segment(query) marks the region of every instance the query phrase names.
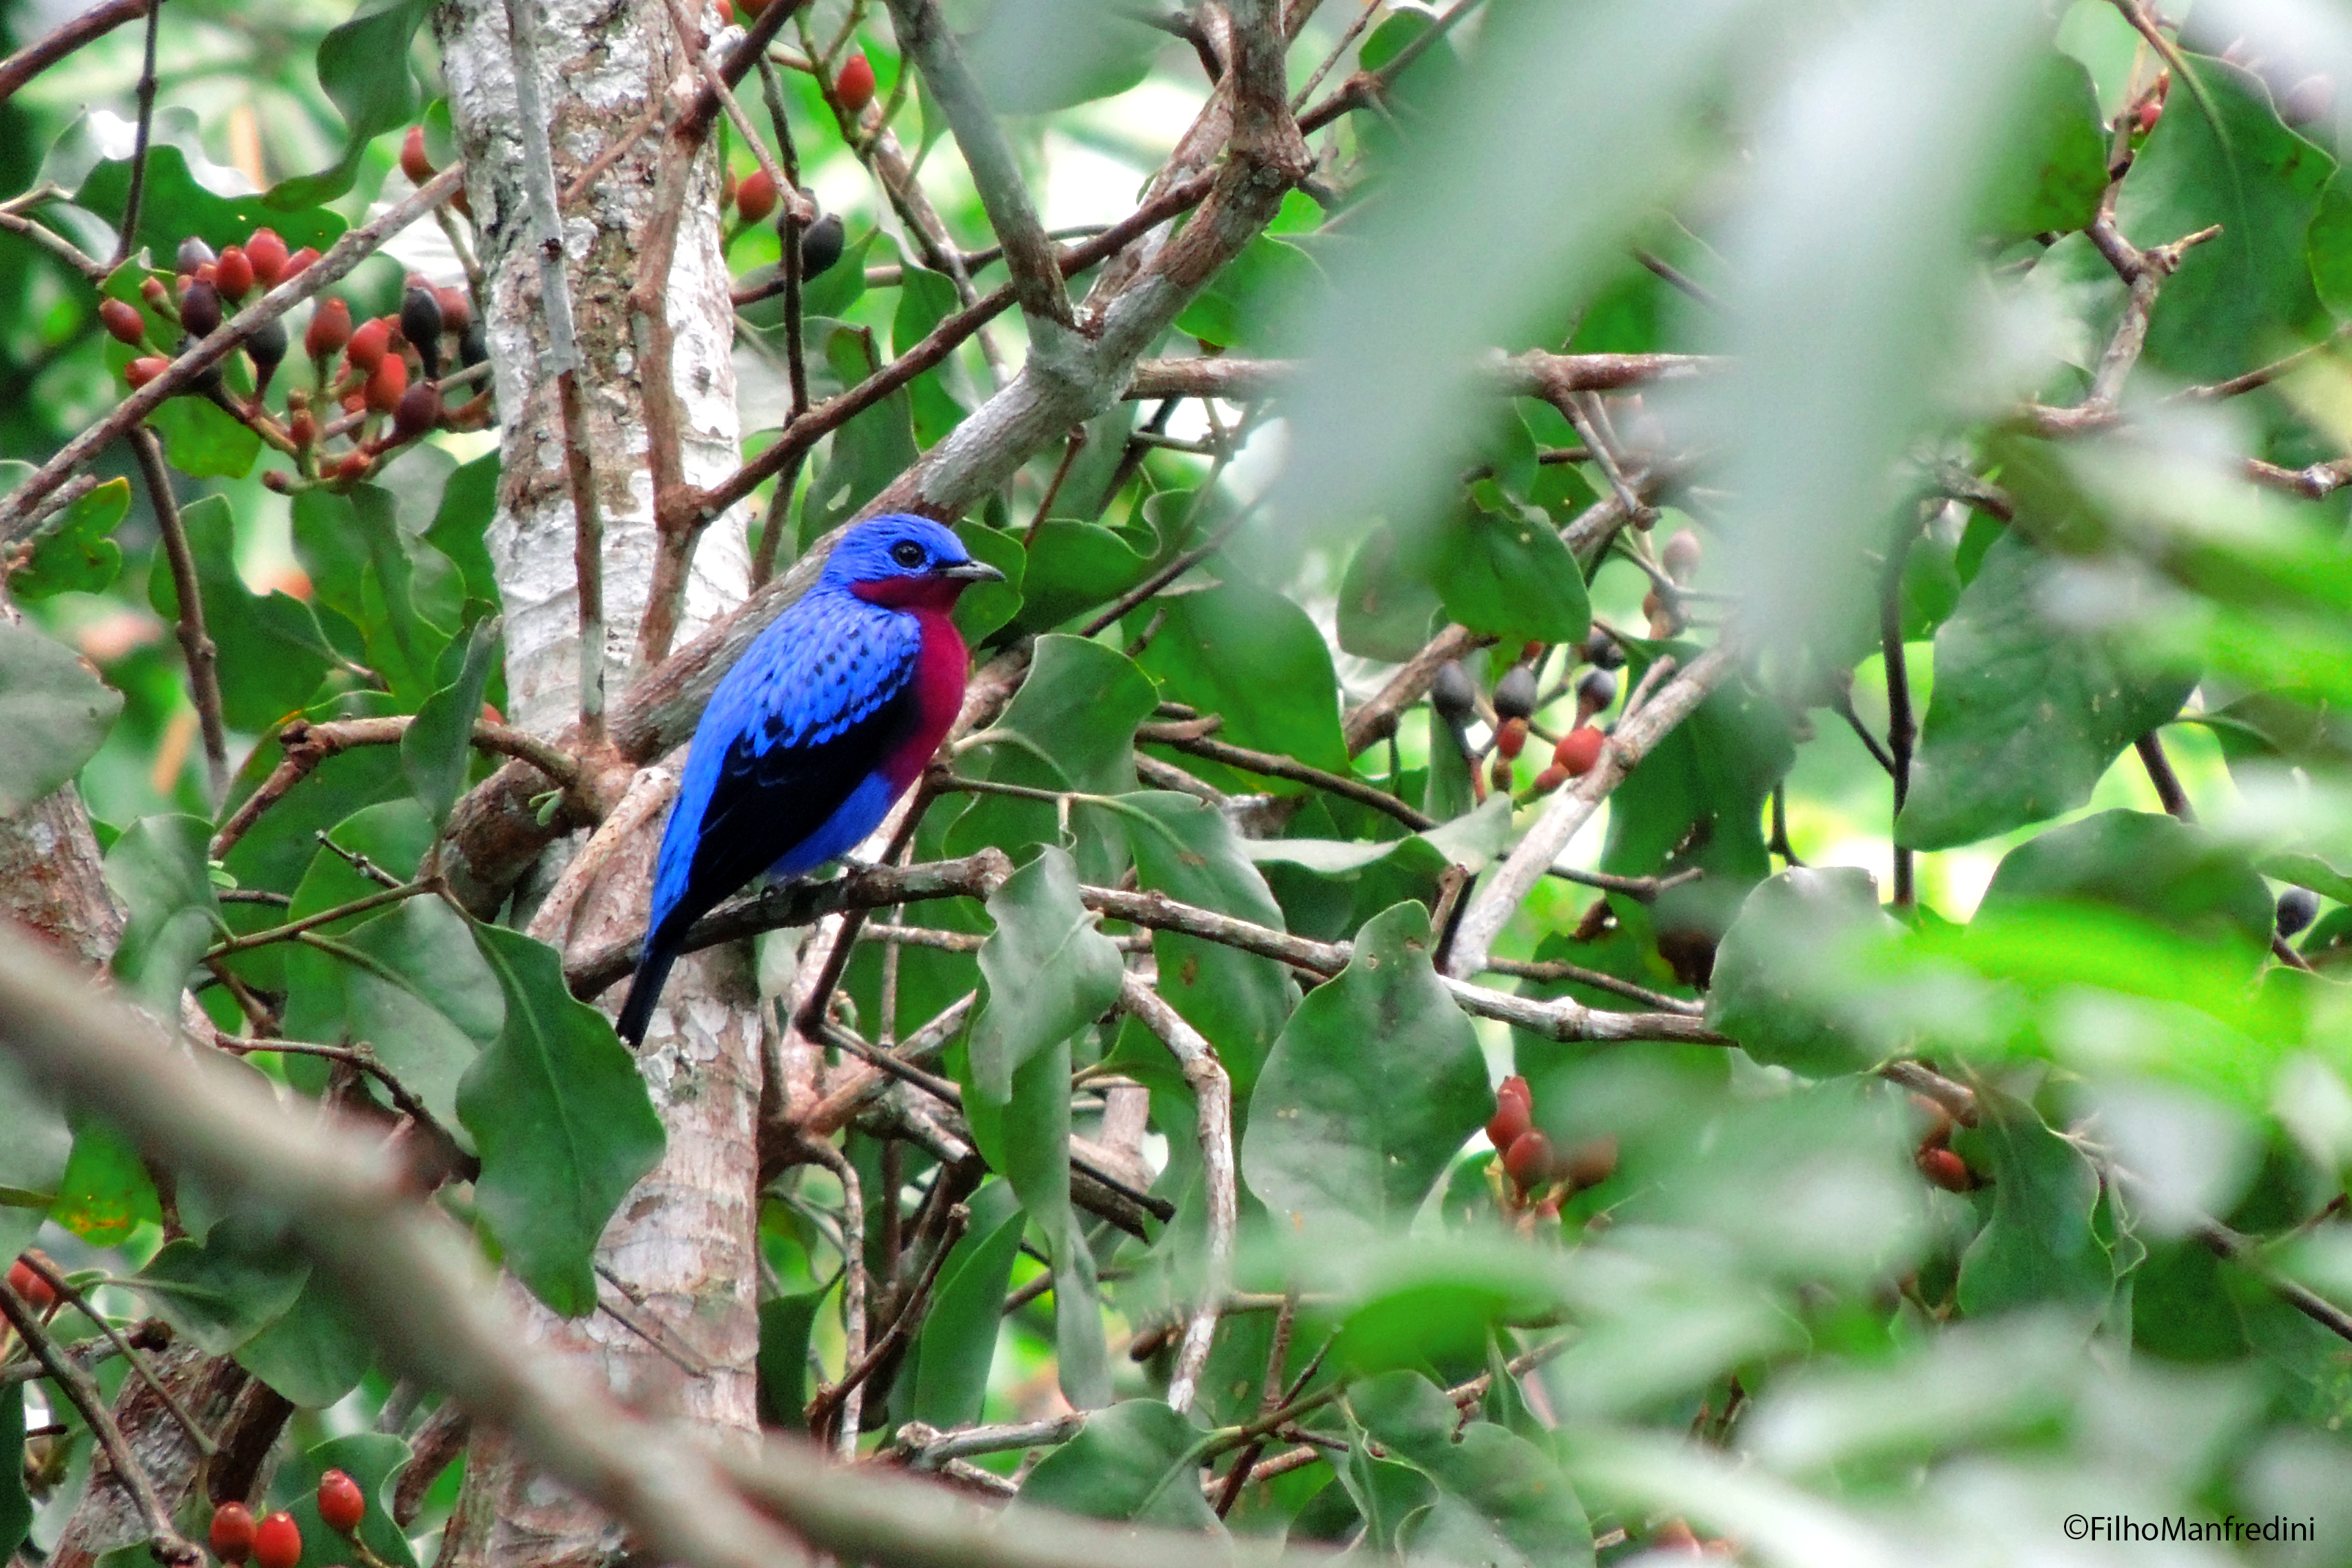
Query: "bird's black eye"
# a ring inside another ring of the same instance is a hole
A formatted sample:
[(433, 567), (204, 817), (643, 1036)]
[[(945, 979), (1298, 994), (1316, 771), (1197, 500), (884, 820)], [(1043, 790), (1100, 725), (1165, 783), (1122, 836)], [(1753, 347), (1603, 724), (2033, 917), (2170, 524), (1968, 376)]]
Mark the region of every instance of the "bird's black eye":
[(920, 567), (926, 562), (926, 553), (922, 546), (913, 541), (902, 541), (892, 547), (891, 557), (900, 566), (911, 569)]

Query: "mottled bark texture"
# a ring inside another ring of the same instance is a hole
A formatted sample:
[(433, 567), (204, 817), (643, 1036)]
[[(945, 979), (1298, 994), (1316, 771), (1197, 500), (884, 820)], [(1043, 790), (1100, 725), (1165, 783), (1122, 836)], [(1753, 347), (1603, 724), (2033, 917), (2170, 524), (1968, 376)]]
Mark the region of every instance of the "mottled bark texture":
[[(609, 1310), (567, 1323), (512, 1292), (538, 1337), (574, 1353), (624, 1400), (719, 1434), (755, 1426), (757, 1114), (760, 1087), (760, 1012), (741, 955), (722, 951), (679, 968), (640, 1060), (669, 1137), (665, 1160), (625, 1201), (599, 1249)], [(504, 602), (512, 721), (555, 738), (577, 717), (578, 607), (562, 418), (540, 302), (539, 258), (530, 245), (505, 0), (458, 0), (435, 13), (489, 300), (488, 327), (502, 425), (503, 479), (489, 545)], [(564, 214), (563, 237), (594, 479), (604, 516), (603, 578), (610, 687), (622, 692), (650, 584), (656, 535), (644, 395), (626, 306), (666, 140), (656, 126), (638, 137)], [(692, 92), (696, 76), (662, 0), (546, 0), (531, 7), (558, 189), (658, 105), (665, 119)], [(739, 462), (729, 282), (719, 245), (716, 161), (707, 149), (694, 169), (667, 293), (686, 479), (709, 485)], [(584, 1564), (613, 1560), (623, 1548), (617, 1527), (563, 1489), (533, 1478), (491, 1434), (470, 1447), (465, 1498), (443, 1545), (444, 1564)], [(593, 944), (637, 927), (645, 916), (651, 842), (617, 854), (553, 940)], [(749, 580), (741, 519), (718, 521), (701, 540), (686, 600), (689, 629), (740, 602)]]

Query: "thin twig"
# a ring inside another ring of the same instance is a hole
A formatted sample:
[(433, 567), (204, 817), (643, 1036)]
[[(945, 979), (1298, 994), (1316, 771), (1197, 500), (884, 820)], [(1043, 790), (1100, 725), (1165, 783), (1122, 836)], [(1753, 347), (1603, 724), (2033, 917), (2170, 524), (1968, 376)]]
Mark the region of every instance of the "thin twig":
[[(1898, 822), (1907, 798), (1916, 729), (1912, 709), (1903, 625), (1903, 578), (1911, 545), (1918, 531), (1916, 520), (1907, 519), (1887, 555), (1879, 595), (1881, 643), (1888, 708), (1887, 743), (1888, 767), (1893, 787), (1893, 820)], [(1916, 903), (1914, 853), (1890, 828), (1893, 854), (1893, 903), (1900, 909)]]
[(177, 633), (188, 669), (192, 699), (197, 713), (208, 769), (208, 800), (216, 805), (225, 797), (229, 779), (222, 698), (217, 673), (217, 647), (207, 634), (196, 566), (175, 500), (161, 444), (144, 425), (132, 427), (126, 435), (141, 468), (171, 570), (179, 607)]
[[(845, 1345), (845, 1372), (855, 1369), (866, 1354), (866, 1301), (867, 1286), (863, 1251), (865, 1232), (862, 1190), (856, 1168), (841, 1152), (824, 1141), (810, 1141), (810, 1156), (832, 1171), (843, 1188), (842, 1247), (844, 1256), (843, 1315)], [(862, 1383), (849, 1384), (839, 1404), (839, 1426), (835, 1447), (843, 1458), (855, 1458), (862, 1416)]]
[(218, 1452), (219, 1445), (163, 1379), (159, 1376), (145, 1357), (107, 1318), (95, 1310), (84, 1296), (43, 1252), (29, 1248), (18, 1259), (100, 1331), (116, 1352), (126, 1358), (138, 1376), (155, 1394), (201, 1453), (208, 1458)]
[(199, 1549), (178, 1532), (152, 1480), (130, 1446), (97, 1385), (85, 1370), (61, 1352), (25, 1298), (4, 1280), (0, 1280), (0, 1311), (46, 1369), (53, 1384), (78, 1410), (105, 1452), (119, 1482), (128, 1490), (150, 1535), (152, 1553), (161, 1562), (180, 1568), (194, 1568), (205, 1560)]
[(2197, 821), (2196, 812), (2163, 747), (2159, 731), (2152, 730), (2136, 739), (2135, 747), (2151, 784), (2165, 811), (2184, 824)]
[(4, 102), (27, 82), (63, 58), (125, 23), (148, 14), (150, 0), (105, 0), (77, 15), (37, 40), (0, 61), (0, 102)]
[(144, 193), (158, 82), (157, 68), (158, 37), (163, 0), (154, 0), (147, 11), (142, 72), (137, 87), (138, 113), (132, 157), (117, 247), (112, 261), (113, 268), (121, 268), (135, 250)]
[(1238, 1220), (1236, 1168), (1233, 1130), (1231, 1081), (1209, 1042), (1150, 985), (1130, 971), (1122, 976), (1122, 1006), (1156, 1036), (1176, 1058), (1195, 1099), (1197, 1129), (1207, 1193), (1207, 1257), (1201, 1300), (1187, 1325), (1166, 1396), (1167, 1404), (1181, 1413), (1189, 1410), (1213, 1341), (1220, 1306), (1230, 1287)]

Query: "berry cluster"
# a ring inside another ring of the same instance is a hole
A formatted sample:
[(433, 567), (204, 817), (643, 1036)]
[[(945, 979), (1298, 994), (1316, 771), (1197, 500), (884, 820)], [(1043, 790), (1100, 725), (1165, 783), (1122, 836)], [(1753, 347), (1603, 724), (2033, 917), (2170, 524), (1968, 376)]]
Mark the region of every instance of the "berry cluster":
[[(213, 1553), (225, 1563), (258, 1568), (296, 1568), (304, 1552), (299, 1526), (288, 1511), (276, 1511), (257, 1521), (247, 1504), (234, 1500), (219, 1504), (210, 1522), (208, 1540)], [(362, 1564), (381, 1568), (381, 1562), (356, 1535), (366, 1511), (365, 1495), (357, 1482), (343, 1470), (331, 1468), (321, 1476), (314, 1498), (321, 1521), (346, 1539)]]
[[(270, 407), (269, 391), (291, 344), (282, 318), (251, 331), (241, 345), (252, 376), (249, 395), (235, 392), (216, 367), (191, 386), (187, 395), (205, 397), (256, 431), (266, 443), (293, 460), (293, 470), (268, 470), (263, 482), (284, 493), (314, 487), (346, 488), (373, 473), (392, 452), (437, 427), (472, 428), (488, 416), (487, 392), (454, 409), (445, 408), (440, 378), (450, 353), (469, 371), (487, 360), (487, 347), (468, 294), (411, 273), (397, 313), (356, 323), (345, 300), (331, 297), (316, 301), (302, 341), (313, 369), (310, 385), (287, 388), (280, 415)], [(283, 239), (266, 226), (216, 253), (201, 238), (190, 236), (178, 247), (173, 284), (152, 276), (141, 285), (145, 312), (120, 299), (101, 302), (100, 318), (109, 333), (135, 352), (123, 374), (134, 391), (163, 374), (171, 363), (152, 335), (154, 320), (180, 331), (173, 355), (215, 331), (247, 298), (297, 276), (319, 258), (312, 248), (289, 253)]]
[(1605, 1135), (1585, 1141), (1563, 1156), (1557, 1153), (1548, 1135), (1534, 1125), (1532, 1091), (1526, 1078), (1515, 1075), (1505, 1079), (1496, 1091), (1496, 1110), (1486, 1127), (1486, 1137), (1500, 1155), (1499, 1165), (1508, 1185), (1497, 1189), (1506, 1207), (1548, 1220), (1557, 1219), (1562, 1204), (1577, 1191), (1598, 1185), (1614, 1173), (1618, 1152), (1615, 1138)]
[[(1514, 786), (1515, 766), (1531, 735), (1552, 743), (1552, 755), (1521, 799), (1524, 804), (1591, 772), (1602, 758), (1607, 736), (1591, 721), (1615, 700), (1619, 684), (1613, 671), (1623, 664), (1623, 653), (1608, 633), (1597, 630), (1576, 651), (1569, 668), (1580, 662), (1591, 666), (1574, 684), (1578, 708), (1575, 726), (1555, 738), (1536, 722), (1536, 714), (1566, 693), (1564, 689), (1539, 695), (1539, 674), (1551, 652), (1542, 643), (1527, 643), (1517, 660), (1497, 679), (1489, 698), (1494, 730), (1486, 748), (1473, 746), (1468, 736), (1470, 723), (1480, 716), (1477, 688), (1457, 661), (1440, 668), (1431, 687), (1432, 706), (1470, 767), (1474, 796), (1483, 802), (1489, 790), (1508, 793)], [(1484, 756), (1488, 763), (1483, 772), (1477, 764)]]

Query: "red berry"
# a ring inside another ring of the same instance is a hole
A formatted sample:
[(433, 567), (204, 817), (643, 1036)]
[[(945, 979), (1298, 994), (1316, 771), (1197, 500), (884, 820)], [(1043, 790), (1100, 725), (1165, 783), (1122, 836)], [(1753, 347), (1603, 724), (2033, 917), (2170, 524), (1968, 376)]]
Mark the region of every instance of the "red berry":
[(7, 1283), (12, 1289), (37, 1312), (45, 1312), (56, 1301), (56, 1292), (46, 1279), (20, 1258), (12, 1263), (7, 1274)]
[(257, 1524), (246, 1504), (231, 1500), (220, 1505), (214, 1514), (210, 1526), (209, 1543), (213, 1553), (226, 1563), (243, 1563), (252, 1552), (257, 1538)]
[(169, 368), (170, 361), (163, 356), (152, 355), (133, 359), (125, 366), (124, 375), (127, 384), (134, 392), (163, 374)]
[(265, 290), (273, 288), (284, 273), (289, 256), (288, 248), (283, 239), (268, 227), (254, 230), (244, 247), (245, 255), (251, 265), (257, 284)]
[(1965, 1193), (1971, 1190), (1974, 1184), (1971, 1173), (1961, 1157), (1947, 1148), (1927, 1147), (1917, 1152), (1916, 1163), (1921, 1173), (1934, 1184), (1949, 1192)]
[(1552, 1156), (1551, 1145), (1543, 1131), (1531, 1130), (1522, 1133), (1510, 1143), (1504, 1155), (1505, 1170), (1523, 1194), (1547, 1179), (1551, 1171)]
[(1522, 1099), (1498, 1095), (1496, 1110), (1486, 1127), (1486, 1133), (1491, 1144), (1498, 1151), (1507, 1151), (1518, 1138), (1532, 1130), (1529, 1108)]
[(736, 8), (747, 26), (757, 19), (767, 7), (768, 0), (735, 0)]
[(381, 414), (393, 414), (398, 407), (410, 388), (406, 362), (402, 356), (386, 353), (382, 355), (369, 374), (363, 391), (366, 405), (372, 411)]
[(370, 468), (370, 458), (364, 451), (354, 450), (344, 457), (336, 468), (335, 478), (346, 482), (355, 481), (365, 477)]
[(1532, 1091), (1528, 1080), (1522, 1076), (1514, 1074), (1505, 1079), (1496, 1090), (1498, 1100), (1516, 1100), (1524, 1107), (1532, 1108)]
[(436, 298), (441, 310), (445, 331), (462, 335), (471, 322), (472, 299), (464, 288), (453, 286), (445, 286), (436, 289)]
[(280, 271), (278, 281), (281, 283), (296, 277), (320, 258), (320, 252), (314, 247), (305, 247), (289, 256)]
[(223, 299), (234, 305), (253, 289), (257, 278), (256, 269), (243, 247), (232, 245), (223, 250), (215, 265), (215, 283)]
[(1549, 795), (1559, 789), (1570, 776), (1566, 770), (1554, 763), (1546, 766), (1538, 773), (1530, 786), (1532, 793), (1538, 795)]
[(1580, 1189), (1599, 1184), (1614, 1173), (1618, 1158), (1617, 1140), (1612, 1136), (1605, 1134), (1581, 1142), (1569, 1153), (1564, 1171), (1569, 1180)]
[(1569, 777), (1580, 777), (1590, 772), (1601, 757), (1607, 738), (1599, 731), (1588, 725), (1571, 730), (1556, 743), (1553, 755), (1554, 764), (1564, 771)]
[(315, 360), (326, 360), (350, 343), (353, 336), (352, 321), (348, 304), (341, 299), (328, 299), (319, 304), (313, 312), (305, 338), (306, 352)]
[(314, 444), (318, 436), (318, 428), (315, 417), (306, 409), (294, 413), (289, 422), (289, 434), (297, 448), (307, 448)]
[(1523, 748), (1528, 730), (1528, 721), (1525, 717), (1512, 716), (1505, 719), (1496, 735), (1496, 751), (1501, 758), (1516, 759)]
[(341, 1469), (330, 1469), (321, 1477), (317, 1492), (318, 1510), (322, 1521), (331, 1528), (348, 1536), (356, 1530), (365, 1511), (364, 1497), (358, 1484)]
[(362, 373), (372, 374), (386, 357), (392, 323), (386, 318), (375, 318), (360, 324), (352, 333), (347, 345), (346, 353), (352, 366)]
[(775, 182), (763, 168), (755, 170), (738, 184), (735, 199), (737, 209), (744, 221), (755, 224), (765, 219), (776, 207), (778, 196)]
[(145, 338), (145, 323), (143, 316), (138, 309), (125, 301), (110, 298), (101, 300), (99, 310), (102, 323), (108, 332), (121, 342), (130, 346), (142, 346)]
[(1701, 1551), (1701, 1543), (1687, 1523), (1678, 1518), (1669, 1520), (1654, 1531), (1648, 1542), (1649, 1550), (1661, 1552), (1670, 1552), (1696, 1554)]
[(877, 86), (875, 72), (866, 54), (859, 52), (852, 55), (842, 67), (836, 79), (835, 92), (844, 108), (854, 114), (863, 110), (873, 99)]
[(270, 1514), (260, 1521), (256, 1531), (253, 1547), (253, 1560), (257, 1568), (296, 1568), (302, 1555), (302, 1543), (299, 1528), (289, 1513), (280, 1510)]
[(403, 146), (400, 162), (403, 171), (414, 184), (422, 185), (431, 179), (436, 172), (426, 153), (424, 131), (420, 124), (408, 129)]
[(1927, 1096), (1915, 1093), (1909, 1097), (1911, 1105), (1920, 1119), (1919, 1125), (1923, 1128), (1920, 1144), (1921, 1149), (1942, 1148), (1948, 1144), (1955, 1125), (1953, 1119), (1946, 1108)]

